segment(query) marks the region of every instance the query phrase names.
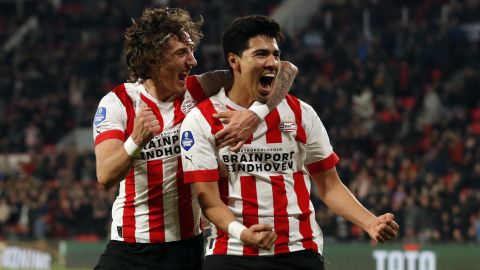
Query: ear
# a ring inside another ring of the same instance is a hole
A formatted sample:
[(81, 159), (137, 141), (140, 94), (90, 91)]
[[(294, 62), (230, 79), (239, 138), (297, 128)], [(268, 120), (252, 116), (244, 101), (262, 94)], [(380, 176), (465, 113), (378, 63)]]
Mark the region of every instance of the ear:
[(233, 53), (229, 53), (227, 57), (228, 59), (228, 63), (232, 70), (236, 71), (240, 71), (240, 57), (237, 55)]

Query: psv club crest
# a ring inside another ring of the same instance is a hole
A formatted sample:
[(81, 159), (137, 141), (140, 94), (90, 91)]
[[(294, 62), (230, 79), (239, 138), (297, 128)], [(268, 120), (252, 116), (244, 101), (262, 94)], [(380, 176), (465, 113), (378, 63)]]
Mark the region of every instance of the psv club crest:
[(181, 105), (181, 110), (185, 115), (189, 113), (197, 104), (198, 103), (194, 100), (190, 99), (188, 100), (184, 100)]
[(281, 131), (285, 133), (289, 133), (293, 132), (297, 130), (297, 126), (295, 122), (291, 122), (285, 121), (286, 122), (281, 122), (279, 127)]

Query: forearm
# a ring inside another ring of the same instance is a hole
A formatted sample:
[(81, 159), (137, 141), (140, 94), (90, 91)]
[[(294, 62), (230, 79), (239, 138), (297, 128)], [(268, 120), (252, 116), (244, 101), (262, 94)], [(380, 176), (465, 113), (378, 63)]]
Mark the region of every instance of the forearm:
[(115, 143), (116, 147), (112, 147), (111, 145), (101, 145), (97, 146), (95, 150), (97, 158), (96, 162), (98, 182), (103, 185), (107, 190), (124, 179), (133, 165), (135, 158), (130, 157), (125, 150), (122, 143)]
[(280, 103), (290, 90), (294, 80), (299, 70), (292, 64), (288, 62), (282, 62), (279, 73), (275, 79), (273, 86), (273, 90), (266, 104), (271, 112), (275, 107), (279, 105)]
[(277, 237), (275, 232), (273, 230), (273, 226), (266, 224), (256, 224), (252, 225), (247, 228), (242, 224), (235, 221), (235, 217), (232, 212), (221, 199), (219, 194), (217, 182), (200, 182), (194, 184), (194, 188), (198, 197), (200, 206), (204, 215), (221, 230), (226, 233), (231, 237), (238, 240), (247, 245), (264, 249), (270, 249)]
[(227, 70), (213, 70), (215, 71), (210, 71), (197, 76), (196, 77), (198, 81), (202, 87), (205, 97), (210, 97), (220, 92), (221, 88), (230, 89), (233, 82), (232, 74)]
[(231, 222), (235, 221), (235, 217), (230, 209), (225, 204), (220, 198), (217, 190), (216, 193), (214, 188), (210, 188), (206, 189), (205, 186), (207, 185), (211, 186), (212, 184), (217, 185), (216, 181), (211, 183), (194, 183), (194, 188), (197, 194), (199, 203), (203, 213), (206, 218), (207, 218), (219, 228), (225, 232), (228, 232), (228, 227)]
[(353, 195), (347, 188), (343, 183), (340, 182), (332, 188), (321, 200), (335, 213), (343, 217), (353, 223), (359, 226), (366, 231), (369, 223), (372, 219), (375, 219), (375, 216), (362, 205)]
[(312, 176), (318, 189), (318, 193), (321, 199), (328, 207), (331, 210), (338, 215), (343, 217), (349, 221), (361, 227), (362, 229), (367, 230), (368, 225), (375, 217), (372, 213), (365, 208), (361, 204), (341, 181), (336, 171), (335, 167), (334, 167), (324, 172), (320, 172)]

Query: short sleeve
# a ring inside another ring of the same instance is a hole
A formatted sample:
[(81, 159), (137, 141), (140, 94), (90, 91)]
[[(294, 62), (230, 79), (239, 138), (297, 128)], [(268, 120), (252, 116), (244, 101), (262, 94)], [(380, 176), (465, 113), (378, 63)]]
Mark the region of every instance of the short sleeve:
[(126, 125), (126, 114), (124, 109), (120, 101), (114, 93), (110, 92), (110, 93), (103, 97), (99, 104), (93, 120), (93, 138), (96, 145), (106, 140), (111, 139), (118, 139), (124, 141), (124, 132)]
[(334, 167), (339, 162), (339, 158), (333, 150), (326, 129), (315, 111), (304, 103), (301, 110), (305, 112), (304, 117), (306, 125), (306, 133), (307, 137), (306, 150), (306, 165), (311, 175)]
[(184, 180), (186, 183), (197, 182), (219, 181), (218, 165), (215, 144), (215, 140), (207, 122), (203, 117), (198, 108), (194, 108), (186, 117), (181, 126), (181, 147), (182, 163), (184, 174)]

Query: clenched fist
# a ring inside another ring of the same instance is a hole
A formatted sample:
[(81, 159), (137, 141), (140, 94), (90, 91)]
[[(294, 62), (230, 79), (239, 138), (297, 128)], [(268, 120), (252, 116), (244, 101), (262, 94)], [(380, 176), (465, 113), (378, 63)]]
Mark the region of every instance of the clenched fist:
[(158, 120), (151, 109), (147, 107), (142, 107), (137, 113), (134, 120), (134, 125), (133, 130), (131, 136), (136, 144), (142, 147), (146, 145), (161, 129), (160, 124)]

